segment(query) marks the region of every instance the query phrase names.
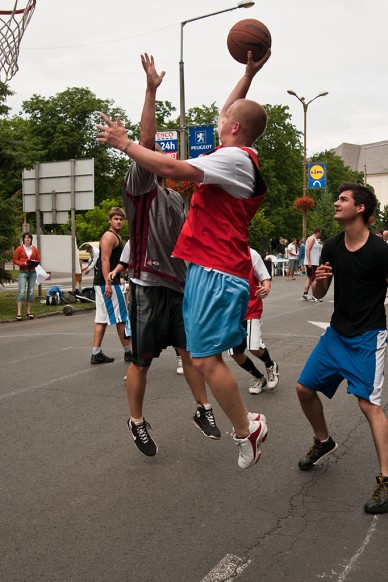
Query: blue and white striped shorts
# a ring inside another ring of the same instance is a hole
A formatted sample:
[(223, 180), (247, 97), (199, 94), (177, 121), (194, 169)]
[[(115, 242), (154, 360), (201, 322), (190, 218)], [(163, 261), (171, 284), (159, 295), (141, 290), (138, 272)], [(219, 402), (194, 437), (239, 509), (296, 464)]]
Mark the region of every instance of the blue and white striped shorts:
[(108, 298), (104, 296), (105, 289), (105, 285), (95, 285), (95, 292), (96, 308), (95, 323), (98, 323), (112, 325), (122, 322), (126, 322), (129, 320), (125, 301), (120, 285), (112, 285), (112, 297)]

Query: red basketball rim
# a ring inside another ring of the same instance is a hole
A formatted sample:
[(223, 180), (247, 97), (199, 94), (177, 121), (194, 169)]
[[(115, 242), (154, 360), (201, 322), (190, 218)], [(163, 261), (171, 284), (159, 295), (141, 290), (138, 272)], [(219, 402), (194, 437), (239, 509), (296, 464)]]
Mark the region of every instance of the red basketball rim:
[[(20, 8), (22, 9), (14, 10), (16, 11), (12, 10), (3, 11), (5, 10), (0, 10), (0, 14), (2, 15), (23, 14), (26, 8)], [(36, 0), (33, 0), (31, 4), (28, 9), (30, 11), (34, 6), (35, 8)]]

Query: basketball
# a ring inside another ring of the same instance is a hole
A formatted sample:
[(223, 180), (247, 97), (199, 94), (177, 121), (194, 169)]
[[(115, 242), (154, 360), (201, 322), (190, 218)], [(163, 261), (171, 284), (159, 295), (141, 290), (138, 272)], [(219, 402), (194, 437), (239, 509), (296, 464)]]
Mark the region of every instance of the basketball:
[(240, 63), (247, 64), (247, 52), (252, 51), (253, 60), (256, 61), (260, 60), (271, 46), (271, 35), (267, 27), (261, 22), (254, 19), (247, 19), (237, 22), (231, 29), (227, 38), (227, 44), (229, 52), (234, 59)]
[(74, 310), (73, 311), (73, 307), (70, 305), (65, 305), (63, 309), (63, 313), (68, 316), (72, 315)]

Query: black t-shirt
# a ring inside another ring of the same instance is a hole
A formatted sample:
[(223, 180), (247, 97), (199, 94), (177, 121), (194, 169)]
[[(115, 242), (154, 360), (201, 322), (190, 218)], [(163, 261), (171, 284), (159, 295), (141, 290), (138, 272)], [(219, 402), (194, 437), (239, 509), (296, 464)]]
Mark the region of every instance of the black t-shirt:
[(334, 310), (331, 321), (332, 327), (341, 334), (347, 336), (355, 336), (367, 331), (382, 329), (386, 329), (385, 299), (387, 290), (388, 266), (388, 245), (376, 235), (370, 233), (366, 243), (357, 251), (351, 252), (346, 248), (344, 240), (344, 232), (328, 239), (323, 246), (320, 262), (321, 264), (329, 262), (333, 270), (334, 282)]

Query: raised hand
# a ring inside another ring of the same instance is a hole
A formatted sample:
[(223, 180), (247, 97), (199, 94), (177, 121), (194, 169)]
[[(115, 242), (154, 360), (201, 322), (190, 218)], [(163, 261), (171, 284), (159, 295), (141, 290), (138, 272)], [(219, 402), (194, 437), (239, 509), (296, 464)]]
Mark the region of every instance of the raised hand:
[(162, 82), (163, 78), (165, 74), (165, 71), (162, 71), (159, 75), (156, 70), (153, 56), (146, 53), (141, 55), (141, 61), (143, 68), (146, 73), (147, 77), (147, 89), (155, 91), (159, 87)]
[(247, 54), (248, 58), (245, 74), (253, 78), (257, 72), (261, 69), (271, 56), (271, 49), (268, 49), (268, 50), (264, 56), (258, 61), (254, 61), (253, 59), (252, 52), (249, 50)]

